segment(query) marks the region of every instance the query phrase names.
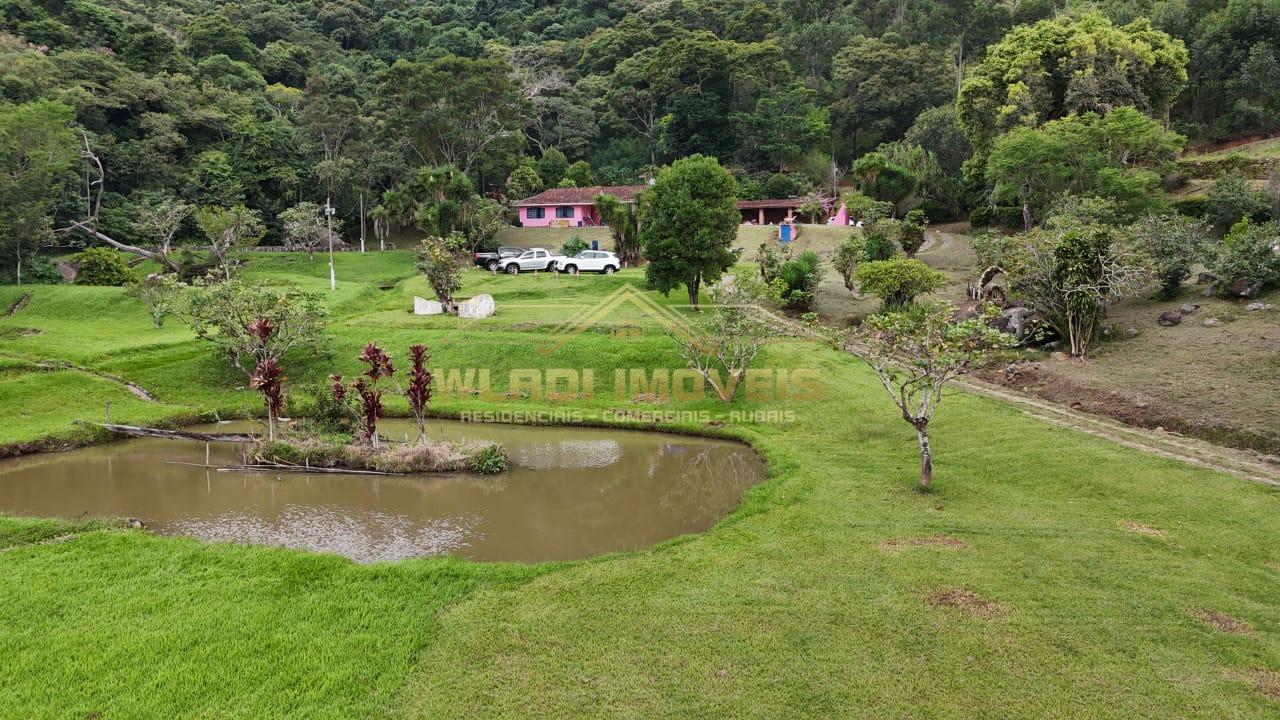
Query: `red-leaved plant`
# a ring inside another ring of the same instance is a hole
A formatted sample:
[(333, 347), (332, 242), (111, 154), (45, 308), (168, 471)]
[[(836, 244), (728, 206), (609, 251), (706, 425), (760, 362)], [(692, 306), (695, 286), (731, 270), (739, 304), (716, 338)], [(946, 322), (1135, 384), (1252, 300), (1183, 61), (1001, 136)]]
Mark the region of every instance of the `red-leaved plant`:
[(411, 366), (408, 387), (403, 392), (408, 401), (419, 432), (418, 441), (424, 443), (427, 439), (425, 422), (427, 406), (432, 394), (431, 386), (433, 381), (433, 374), (424, 366), (429, 356), (424, 345), (416, 344), (409, 348)]
[(268, 439), (274, 441), (275, 435), (276, 422), (281, 412), (284, 398), (283, 391), (283, 385), (286, 378), (282, 367), (273, 359), (268, 359), (258, 364), (251, 380), (251, 387), (257, 390), (262, 394), (268, 415)]
[(361, 430), (365, 440), (376, 448), (378, 444), (377, 422), (382, 412), (381, 391), (376, 388), (378, 380), (384, 377), (391, 378), (394, 372), (390, 357), (374, 343), (368, 343), (359, 359), (368, 365), (362, 377), (358, 378), (353, 386), (359, 396), (361, 404)]

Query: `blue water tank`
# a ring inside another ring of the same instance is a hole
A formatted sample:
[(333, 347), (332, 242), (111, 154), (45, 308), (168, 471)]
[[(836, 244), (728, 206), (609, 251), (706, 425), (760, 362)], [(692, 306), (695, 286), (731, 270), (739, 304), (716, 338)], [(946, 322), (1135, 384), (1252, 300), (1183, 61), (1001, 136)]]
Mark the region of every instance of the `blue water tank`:
[(594, 250), (599, 250), (599, 242), (596, 240), (592, 240), (591, 243), (591, 249)]

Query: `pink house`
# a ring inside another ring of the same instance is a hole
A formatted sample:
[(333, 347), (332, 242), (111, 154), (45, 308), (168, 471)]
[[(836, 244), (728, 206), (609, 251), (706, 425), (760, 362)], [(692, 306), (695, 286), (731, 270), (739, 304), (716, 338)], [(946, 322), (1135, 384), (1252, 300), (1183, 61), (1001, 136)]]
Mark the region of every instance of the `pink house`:
[(594, 226), (603, 224), (595, 208), (595, 198), (602, 194), (613, 195), (626, 204), (634, 201), (636, 195), (647, 188), (643, 185), (629, 186), (601, 186), (577, 188), (552, 188), (527, 198), (517, 203), (519, 225), (523, 227), (571, 227)]

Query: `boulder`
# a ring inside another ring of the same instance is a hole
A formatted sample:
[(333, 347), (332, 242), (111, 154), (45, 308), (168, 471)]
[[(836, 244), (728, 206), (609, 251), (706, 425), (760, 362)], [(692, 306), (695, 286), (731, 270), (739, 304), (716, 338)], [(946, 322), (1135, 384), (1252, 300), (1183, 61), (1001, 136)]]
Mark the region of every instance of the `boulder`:
[(491, 295), (485, 294), (480, 294), (458, 305), (458, 316), (461, 318), (468, 318), (477, 319), (491, 317), (495, 311), (495, 302)]
[(1167, 311), (1162, 313), (1161, 314), (1157, 321), (1161, 326), (1171, 327), (1180, 324), (1182, 320), (1182, 314), (1175, 311)]
[(1194, 314), (1201, 306), (1199, 304), (1191, 303), (1184, 303), (1179, 308), (1180, 315), (1186, 316)]
[(1204, 327), (1218, 327), (1222, 325), (1222, 321), (1217, 318), (1213, 317), (1208, 317), (1203, 322)]
[(1198, 274), (1196, 283), (1202, 285), (1211, 285), (1215, 284), (1220, 280), (1217, 276), (1209, 272), (1202, 272)]
[(1250, 298), (1256, 295), (1261, 288), (1261, 283), (1255, 282), (1248, 278), (1241, 278), (1232, 283), (1229, 289), (1230, 294), (1236, 297), (1246, 298)]
[(1244, 309), (1249, 312), (1253, 312), (1269, 310), (1274, 307), (1272, 304), (1260, 302), (1254, 302), (1246, 305)]
[(1013, 307), (1003, 310), (994, 325), (1003, 331), (1011, 333), (1020, 341), (1024, 340), (1034, 329), (1040, 320), (1033, 309), (1022, 307)]
[(55, 263), (55, 268), (65, 283), (73, 283), (78, 275), (78, 270), (76, 266), (64, 260), (60, 260)]
[(439, 301), (429, 300), (414, 295), (413, 302), (413, 314), (418, 315), (438, 315), (444, 312), (443, 306)]

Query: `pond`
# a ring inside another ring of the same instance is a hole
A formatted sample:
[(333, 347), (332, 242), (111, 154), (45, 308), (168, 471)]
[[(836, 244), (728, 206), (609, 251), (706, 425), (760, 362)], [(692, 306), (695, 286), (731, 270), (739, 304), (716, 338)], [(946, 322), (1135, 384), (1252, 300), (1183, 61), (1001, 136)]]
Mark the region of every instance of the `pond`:
[[(204, 464), (204, 443), (161, 439), (132, 439), (60, 453), (32, 455), (0, 461), (0, 513), (53, 517), (137, 517), (154, 532), (217, 541), (234, 541), (337, 553), (363, 563), (443, 554), (484, 561), (528, 562), (577, 559), (609, 552), (644, 548), (671, 537), (705, 530), (737, 506), (744, 490), (764, 479), (764, 465), (749, 447), (737, 443), (669, 434), (601, 429), (476, 424), (433, 420), (427, 430), (433, 440), (500, 442), (508, 452), (512, 468), (493, 477), (467, 474), (406, 476), (225, 472), (175, 463)], [(212, 444), (212, 465), (239, 464), (239, 447), (225, 442)], [(385, 436), (400, 437), (413, 429), (409, 421), (385, 420), (379, 426)], [(248, 423), (225, 423), (196, 430), (227, 432), (249, 429)]]

